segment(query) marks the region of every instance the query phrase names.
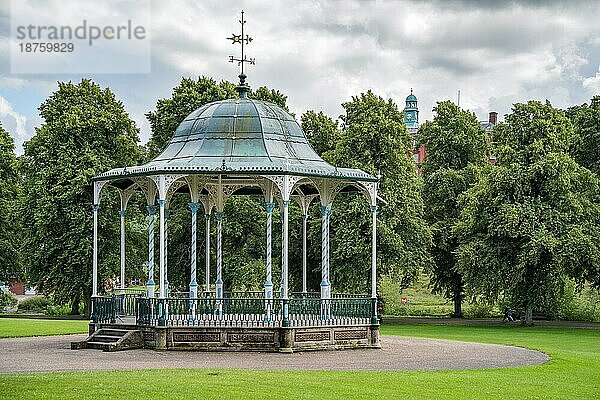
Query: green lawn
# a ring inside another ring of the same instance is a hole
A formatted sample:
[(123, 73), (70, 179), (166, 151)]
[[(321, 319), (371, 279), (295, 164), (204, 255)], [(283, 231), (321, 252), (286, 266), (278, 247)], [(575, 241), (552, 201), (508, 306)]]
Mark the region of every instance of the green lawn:
[(0, 399), (26, 398), (96, 399), (100, 398), (123, 399), (137, 398), (180, 399), (200, 398), (205, 399), (263, 399), (276, 398), (303, 399), (438, 399), (442, 398), (469, 399), (495, 398), (508, 399), (558, 398), (587, 399), (600, 398), (600, 330), (567, 328), (524, 328), (515, 326), (386, 325), (382, 327), (383, 334), (425, 337), (517, 345), (541, 350), (551, 355), (553, 360), (541, 366), (480, 370), (397, 372), (324, 372), (217, 370), (154, 370), (107, 372), (78, 372), (0, 375)]
[(13, 318), (0, 318), (0, 338), (16, 337), (37, 336), (59, 335), (77, 333), (86, 333), (88, 330), (88, 325), (89, 321), (83, 320), (57, 320), (35, 319)]

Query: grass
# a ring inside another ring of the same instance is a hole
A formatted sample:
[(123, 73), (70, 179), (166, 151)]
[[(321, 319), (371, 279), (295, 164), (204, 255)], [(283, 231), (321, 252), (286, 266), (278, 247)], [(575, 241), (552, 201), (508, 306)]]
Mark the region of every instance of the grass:
[(192, 398), (213, 399), (275, 399), (282, 398), (305, 399), (397, 399), (401, 398), (418, 399), (484, 399), (491, 398), (514, 399), (587, 399), (600, 398), (600, 330), (592, 329), (504, 326), (400, 325), (383, 325), (382, 334), (435, 338), (515, 345), (536, 349), (552, 355), (552, 360), (544, 365), (527, 367), (479, 370), (398, 372), (256, 371), (220, 369), (207, 370), (199, 369), (122, 371), (114, 372), (74, 372), (0, 375), (0, 399), (27, 398), (41, 399), (58, 398), (64, 399), (133, 398), (187, 399)]
[(85, 320), (56, 320), (36, 319), (14, 318), (0, 318), (0, 338), (38, 336), (58, 335), (78, 333), (86, 333), (88, 330), (88, 325), (89, 321)]

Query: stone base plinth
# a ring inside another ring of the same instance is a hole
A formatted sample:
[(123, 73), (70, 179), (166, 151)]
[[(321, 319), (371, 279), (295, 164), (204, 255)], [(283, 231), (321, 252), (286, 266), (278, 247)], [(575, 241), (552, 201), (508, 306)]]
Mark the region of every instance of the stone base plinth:
[[(153, 326), (142, 326), (130, 325), (130, 329), (142, 330), (145, 348), (160, 350), (230, 351), (254, 351), (289, 352), (315, 350), (331, 350), (365, 348), (380, 348), (379, 333), (379, 325), (333, 326), (306, 327), (298, 328), (218, 327), (180, 326), (169, 326), (165, 327)], [(121, 324), (98, 324), (97, 328), (125, 327)]]

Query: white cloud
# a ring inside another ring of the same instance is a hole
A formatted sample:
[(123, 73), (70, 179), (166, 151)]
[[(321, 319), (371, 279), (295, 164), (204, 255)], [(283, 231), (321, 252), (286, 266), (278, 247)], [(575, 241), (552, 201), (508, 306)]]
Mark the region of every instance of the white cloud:
[(26, 140), (28, 135), (26, 129), (27, 117), (14, 110), (13, 106), (7, 101), (4, 97), (0, 96), (0, 120), (5, 130), (7, 130), (15, 140), (17, 149), (19, 151), (24, 140)]
[[(596, 23), (600, 10), (600, 1), (581, 2), (574, 6), (567, 2), (515, 2), (495, 3), (466, 1), (394, 2), (331, 1), (285, 2), (230, 0), (194, 2), (153, 0), (150, 32), (152, 40), (152, 73), (145, 75), (88, 75), (19, 76), (0, 72), (0, 88), (33, 88), (46, 96), (56, 88), (55, 80), (78, 80), (89, 77), (114, 90), (141, 129), (143, 141), (149, 137), (149, 126), (143, 115), (154, 107), (159, 98), (168, 97), (182, 76), (208, 75), (218, 80), (237, 80), (238, 68), (227, 62), (227, 57), (240, 51), (224, 39), (239, 30), (239, 9), (246, 10), (247, 31), (255, 40), (247, 47), (247, 55), (256, 58), (256, 65), (248, 68), (249, 83), (254, 87), (265, 85), (278, 89), (287, 95), (290, 108), (298, 117), (308, 109), (322, 110), (335, 118), (342, 112), (341, 103), (370, 88), (384, 97), (392, 97), (401, 108), (412, 86), (418, 97), (422, 120), (432, 117), (431, 110), (437, 101), (456, 98), (457, 90), (461, 89), (461, 105), (475, 111), (482, 120), (493, 109), (502, 115), (509, 112), (512, 103), (547, 98), (554, 104), (561, 107), (588, 101), (589, 95), (600, 92), (600, 71), (594, 76), (580, 72), (600, 60), (600, 24)], [(123, 15), (114, 3), (94, 2), (95, 11), (102, 15)], [(8, 49), (7, 42), (0, 37), (0, 50)], [(5, 51), (0, 53), (0, 69), (4, 64)], [(35, 116), (26, 114), (31, 122)]]
[(600, 93), (600, 65), (598, 71), (595, 75), (596, 76), (589, 77), (584, 79), (582, 84), (585, 89), (592, 95), (596, 95)]

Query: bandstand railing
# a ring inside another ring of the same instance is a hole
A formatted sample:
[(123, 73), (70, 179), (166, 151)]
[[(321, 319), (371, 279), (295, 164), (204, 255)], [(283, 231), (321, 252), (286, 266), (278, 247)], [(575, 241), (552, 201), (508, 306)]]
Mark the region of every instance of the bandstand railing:
[(93, 322), (98, 323), (115, 323), (117, 307), (116, 306), (116, 298), (113, 296), (98, 296), (92, 298), (92, 313), (91, 318)]
[(344, 325), (357, 325), (370, 324), (373, 316), (374, 300), (366, 297), (353, 297), (348, 296), (329, 299), (307, 298), (274, 299), (254, 298), (227, 298), (219, 299), (211, 297), (192, 299), (170, 298), (161, 299), (155, 298), (136, 298), (136, 320), (138, 325), (180, 326), (235, 327), (276, 327), (283, 326), (283, 317), (282, 313), (284, 302), (288, 305), (288, 322), (290, 327), (302, 327)]
[[(113, 323), (118, 316), (135, 316), (136, 324), (148, 326), (195, 326), (218, 327), (278, 327), (282, 326), (299, 327), (353, 325), (362, 325), (371, 324), (374, 316), (375, 300), (365, 295), (336, 294), (330, 299), (324, 299), (300, 293), (293, 293), (291, 298), (284, 300), (277, 297), (273, 299), (265, 299), (263, 292), (251, 292), (250, 296), (242, 297), (243, 292), (229, 292), (225, 298), (216, 298), (214, 293), (202, 293), (195, 299), (181, 297), (157, 298), (148, 298), (138, 294), (123, 293), (111, 296), (93, 297), (92, 321), (102, 323)], [(288, 308), (288, 317), (284, 325), (283, 316), (284, 303)]]

